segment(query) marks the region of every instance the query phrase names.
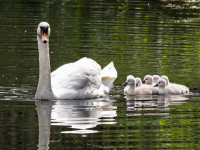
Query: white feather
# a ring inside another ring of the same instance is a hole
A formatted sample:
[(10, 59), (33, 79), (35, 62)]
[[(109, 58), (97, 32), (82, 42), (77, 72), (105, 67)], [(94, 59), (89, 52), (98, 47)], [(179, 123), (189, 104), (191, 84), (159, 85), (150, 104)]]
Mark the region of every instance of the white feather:
[[(84, 99), (102, 97), (107, 96), (110, 90), (110, 86), (114, 81), (117, 77), (117, 72), (114, 65), (112, 61), (102, 72), (100, 65), (93, 60), (85, 57), (73, 63), (66, 64), (60, 67), (51, 73), (49, 55), (49, 43), (47, 38), (47, 43), (42, 42), (42, 37), (41, 28), (45, 26), (48, 30), (48, 34), (50, 34), (50, 28), (49, 23), (43, 22), (38, 25), (37, 34), (38, 43), (39, 51), (39, 63), (40, 67), (39, 74), (39, 79), (37, 91), (35, 97), (37, 99)], [(105, 78), (104, 75), (106, 75), (106, 80), (105, 85), (102, 84), (102, 78)]]

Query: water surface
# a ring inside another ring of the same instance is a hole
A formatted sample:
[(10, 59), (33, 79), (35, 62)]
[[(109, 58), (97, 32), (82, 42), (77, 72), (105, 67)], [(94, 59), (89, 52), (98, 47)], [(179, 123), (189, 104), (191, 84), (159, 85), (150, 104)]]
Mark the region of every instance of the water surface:
[[(0, 5), (0, 51), (0, 122), (0, 149), (116, 149), (200, 149), (199, 116), (200, 112), (199, 105), (200, 98), (199, 41), (200, 6), (198, 1), (142, 1), (138, 0), (128, 1), (75, 1), (25, 1), (15, 0), (7, 1), (1, 0)], [(46, 21), (51, 25), (50, 48), (51, 65), (52, 71), (64, 64), (73, 62), (83, 57), (89, 57), (95, 60), (103, 67), (113, 60), (118, 72), (118, 77), (108, 98), (92, 100), (72, 100), (68, 101), (54, 100), (50, 101), (34, 100), (38, 79), (38, 52), (36, 34), (37, 25), (42, 21)], [(187, 85), (190, 89), (190, 95), (158, 96), (124, 96), (122, 84), (129, 74), (142, 78), (147, 74), (167, 75), (171, 82)]]

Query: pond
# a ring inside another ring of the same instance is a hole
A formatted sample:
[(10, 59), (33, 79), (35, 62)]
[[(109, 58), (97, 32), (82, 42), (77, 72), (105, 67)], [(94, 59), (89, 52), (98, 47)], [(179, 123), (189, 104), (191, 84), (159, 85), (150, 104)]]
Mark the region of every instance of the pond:
[[(37, 149), (42, 150), (53, 149), (200, 149), (200, 80), (200, 18), (200, 4), (198, 0), (194, 1), (184, 0), (180, 1), (162, 0), (153, 1), (145, 0), (124, 0), (112, 1), (88, 0), (68, 1), (60, 0), (56, 1), (8, 0), (1, 0), (0, 5), (0, 48), (1, 52), (0, 59), (0, 149)], [(38, 24), (44, 20), (51, 25), (50, 47), (51, 67), (52, 71), (64, 64), (73, 62), (83, 57), (88, 57), (93, 59), (103, 67), (112, 61), (117, 69), (118, 76), (114, 83), (114, 87), (111, 91), (108, 98), (85, 100), (35, 100), (34, 96), (36, 91), (39, 75), (38, 49), (36, 32)], [(146, 74), (168, 75), (170, 82), (182, 84), (190, 88), (190, 93), (186, 95), (164, 95), (142, 96), (123, 96), (123, 84), (129, 74), (143, 79)]]

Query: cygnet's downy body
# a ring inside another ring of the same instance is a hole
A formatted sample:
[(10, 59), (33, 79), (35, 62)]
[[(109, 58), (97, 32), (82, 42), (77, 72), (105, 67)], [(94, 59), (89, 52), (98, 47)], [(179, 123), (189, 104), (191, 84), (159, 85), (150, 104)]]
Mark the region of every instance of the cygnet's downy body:
[(153, 93), (153, 91), (151, 89), (147, 88), (142, 88), (140, 87), (136, 88), (136, 81), (134, 77), (132, 76), (128, 76), (126, 82), (121, 85), (127, 86), (124, 88), (124, 94), (127, 95), (152, 95)]
[(155, 86), (156, 87), (160, 87), (158, 89), (158, 93), (159, 95), (166, 94), (181, 94), (181, 90), (177, 88), (175, 88), (171, 86), (167, 86), (166, 84), (167, 84), (165, 80), (161, 78), (161, 80), (160, 78)]
[[(126, 92), (130, 85), (126, 84), (128, 85), (125, 85), (124, 91), (124, 95), (127, 95)], [(132, 75), (128, 75), (126, 81), (130, 78), (134, 78), (134, 76)]]
[(146, 75), (143, 80), (142, 82), (146, 84), (148, 87), (149, 88), (153, 91), (153, 94), (158, 94), (158, 88), (153, 86), (154, 82), (153, 77), (150, 75)]
[(166, 86), (167, 86), (180, 89), (182, 94), (189, 94), (189, 88), (184, 85), (174, 83), (170, 83), (169, 80), (170, 79), (166, 76), (164, 75), (160, 77), (162, 78), (160, 79), (164, 79), (166, 82)]

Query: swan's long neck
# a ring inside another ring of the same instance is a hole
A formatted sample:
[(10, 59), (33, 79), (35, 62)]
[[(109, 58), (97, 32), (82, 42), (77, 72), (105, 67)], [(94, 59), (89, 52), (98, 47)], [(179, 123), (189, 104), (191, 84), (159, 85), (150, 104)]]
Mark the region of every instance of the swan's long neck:
[(43, 43), (38, 37), (38, 41), (39, 59), (39, 80), (37, 90), (35, 97), (37, 99), (53, 99), (54, 97), (51, 86), (51, 70), (50, 66), (49, 49), (49, 45), (47, 41), (47, 43)]

